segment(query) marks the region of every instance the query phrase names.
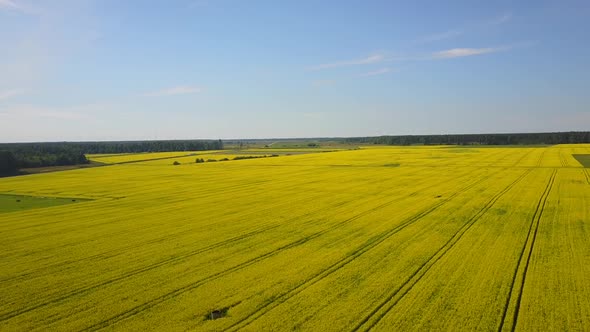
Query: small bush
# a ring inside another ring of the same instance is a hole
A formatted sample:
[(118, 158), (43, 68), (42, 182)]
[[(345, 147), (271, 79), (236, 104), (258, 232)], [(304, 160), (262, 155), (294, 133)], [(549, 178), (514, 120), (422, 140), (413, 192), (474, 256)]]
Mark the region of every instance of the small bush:
[(229, 161), (229, 159), (227, 158), (222, 158), (224, 159), (220, 159), (220, 161)]
[(175, 161), (174, 160), (173, 165), (181, 165), (181, 163), (177, 161)]
[(263, 156), (237, 156), (233, 158), (233, 160), (237, 160), (250, 159), (263, 158), (267, 156), (265, 155)]
[[(237, 160), (254, 159), (264, 158), (273, 157), (279, 157), (279, 155), (277, 154), (274, 154), (270, 155), (259, 155), (241, 156), (236, 156), (231, 160)], [(224, 158), (223, 161), (229, 160), (230, 159)]]
[(205, 316), (205, 320), (213, 320), (221, 318), (226, 317), (230, 308), (229, 307), (225, 307), (225, 308), (214, 310), (209, 313), (206, 315)]
[(196, 161), (196, 163), (204, 163), (205, 162), (203, 158), (197, 158)]
[(217, 162), (217, 160), (215, 159), (207, 159), (207, 162)]

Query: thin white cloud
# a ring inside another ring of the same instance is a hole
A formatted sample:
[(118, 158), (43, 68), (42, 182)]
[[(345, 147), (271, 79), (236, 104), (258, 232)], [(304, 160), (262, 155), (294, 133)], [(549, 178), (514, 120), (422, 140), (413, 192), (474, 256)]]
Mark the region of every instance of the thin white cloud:
[(14, 2), (15, 1), (7, 0), (0, 0), (0, 8), (4, 9), (15, 10), (21, 10), (21, 7)]
[(200, 93), (203, 90), (199, 87), (193, 86), (175, 86), (177, 87), (173, 87), (160, 90), (144, 94), (144, 96), (154, 97), (163, 96), (169, 96), (180, 95)]
[(10, 90), (0, 91), (0, 101), (3, 100), (16, 96), (23, 93), (23, 91), (18, 89), (14, 89)]
[(436, 59), (446, 59), (471, 56), (480, 55), (498, 52), (506, 49), (506, 47), (498, 47), (496, 48), (457, 48), (446, 50), (436, 52), (431, 55), (431, 58)]
[(38, 13), (37, 7), (31, 5), (25, 2), (14, 0), (0, 0), (0, 10), (5, 10), (23, 13), (24, 14), (34, 14)]
[(352, 60), (340, 61), (331, 63), (327, 63), (314, 66), (308, 68), (312, 70), (317, 70), (333, 68), (342, 67), (362, 65), (366, 65), (378, 63), (388, 60), (385, 56), (381, 54), (375, 54), (369, 56), (365, 58)]
[(372, 71), (366, 72), (368, 73), (361, 74), (361, 76), (365, 77), (381, 75), (391, 72), (391, 69), (386, 67), (387, 68), (382, 68)]
[(463, 26), (462, 28), (454, 29), (437, 33), (420, 38), (414, 41), (417, 44), (425, 44), (454, 38), (469, 32), (475, 29), (475, 30), (483, 28), (487, 26), (501, 25), (511, 20), (513, 16), (512, 12), (507, 12), (500, 15), (489, 19), (482, 20), (475, 24), (471, 24), (470, 26)]

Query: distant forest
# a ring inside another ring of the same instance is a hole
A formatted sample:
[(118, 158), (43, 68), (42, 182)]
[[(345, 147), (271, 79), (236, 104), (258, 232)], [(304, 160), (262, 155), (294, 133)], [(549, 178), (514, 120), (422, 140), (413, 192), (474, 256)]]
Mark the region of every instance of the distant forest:
[[(168, 141), (125, 141), (103, 142), (66, 142), (44, 143), (10, 143), (0, 144), (0, 176), (18, 175), (19, 169), (26, 168), (88, 164), (85, 154), (105, 154), (128, 153), (187, 151), (220, 150), (224, 149), (224, 143), (220, 140), (172, 140)], [(319, 142), (334, 141), (350, 144), (412, 145), (544, 145), (582, 143), (590, 143), (590, 132), (558, 132), (554, 133), (526, 133), (504, 134), (465, 134), (443, 135), (416, 135), (365, 137), (341, 138), (320, 138), (312, 140)], [(300, 141), (305, 142), (309, 139), (298, 139), (246, 140), (254, 143), (275, 142), (279, 141), (290, 142)]]
[(220, 150), (224, 147), (222, 140), (177, 140), (173, 141), (133, 141), (111, 142), (67, 142), (45, 143), (12, 143), (0, 144), (0, 176), (18, 175), (19, 169), (54, 166), (76, 165), (90, 163), (84, 154), (102, 154), (156, 152), (183, 151)]
[(555, 133), (526, 133), (504, 134), (468, 134), (446, 135), (416, 135), (394, 136), (363, 137), (349, 138), (345, 138), (343, 142), (354, 144), (371, 144), (394, 145), (546, 145), (563, 144), (586, 143), (590, 143), (590, 132), (557, 132)]

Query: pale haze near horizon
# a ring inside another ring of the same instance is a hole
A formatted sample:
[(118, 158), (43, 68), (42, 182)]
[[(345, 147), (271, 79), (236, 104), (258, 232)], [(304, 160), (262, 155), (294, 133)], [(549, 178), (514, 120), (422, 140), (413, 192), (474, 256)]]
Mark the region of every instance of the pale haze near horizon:
[(229, 138), (334, 137), (421, 134), (572, 131), (584, 131), (590, 129), (590, 64), (590, 4), (586, 1), (455, 2), (421, 1), (402, 3), (387, 1), (180, 1), (50, 1), (0, 0), (0, 142)]

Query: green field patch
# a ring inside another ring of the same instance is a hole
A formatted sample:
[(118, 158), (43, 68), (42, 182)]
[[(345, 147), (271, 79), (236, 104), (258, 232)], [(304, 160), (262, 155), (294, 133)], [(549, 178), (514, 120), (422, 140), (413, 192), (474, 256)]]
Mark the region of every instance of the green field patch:
[(7, 194), (0, 194), (0, 213), (19, 211), (31, 209), (49, 207), (75, 203), (80, 202), (89, 201), (88, 199), (70, 198), (42, 197)]
[(590, 154), (573, 154), (572, 156), (583, 166), (586, 168), (590, 168)]

